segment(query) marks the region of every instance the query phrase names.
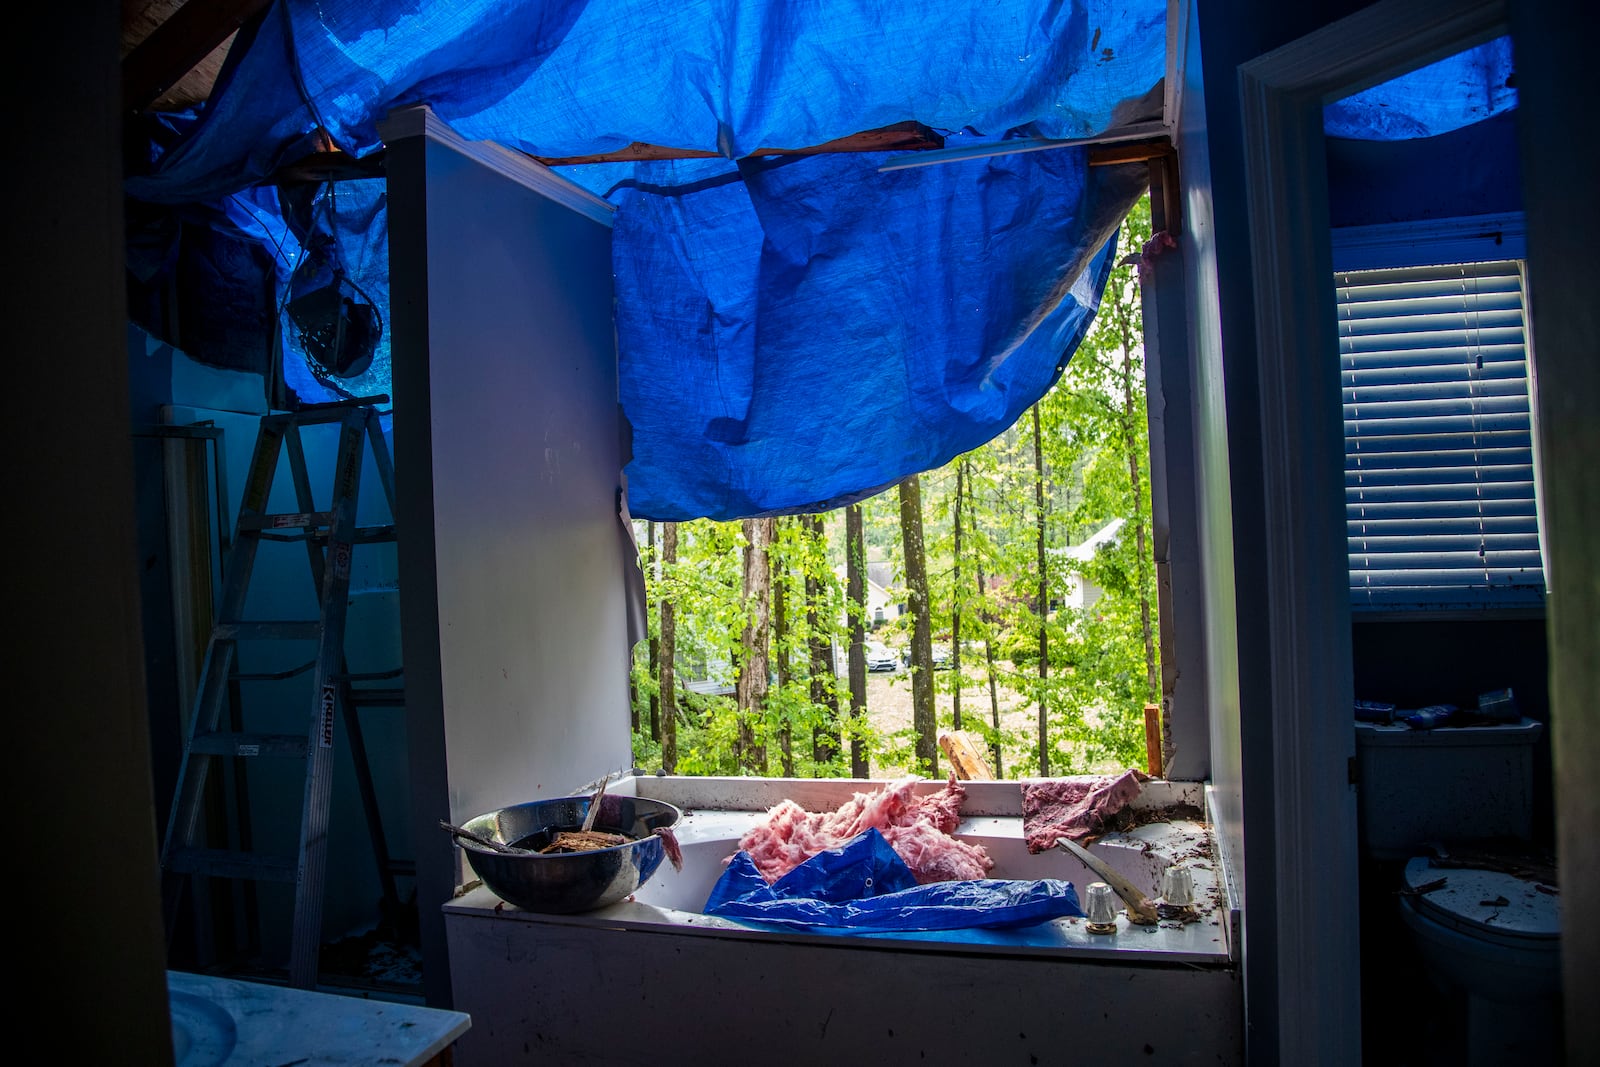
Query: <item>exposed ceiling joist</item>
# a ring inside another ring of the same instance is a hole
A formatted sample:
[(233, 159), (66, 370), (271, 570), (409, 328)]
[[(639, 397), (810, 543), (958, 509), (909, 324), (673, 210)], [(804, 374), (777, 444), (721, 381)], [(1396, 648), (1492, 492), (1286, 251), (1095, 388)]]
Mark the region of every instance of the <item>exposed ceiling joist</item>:
[(125, 57), (122, 62), (123, 104), (126, 111), (142, 111), (201, 63), (243, 26), (266, 10), (272, 0), (189, 0), (146, 36)]
[[(795, 156), (883, 151), (920, 151), (942, 148), (944, 140), (931, 129), (914, 122), (904, 122), (878, 129), (866, 131), (815, 146), (800, 148), (762, 148), (752, 156)], [(281, 168), (267, 180), (267, 185), (371, 177), (382, 175), (382, 151), (357, 160), (338, 150), (323, 150)], [(721, 157), (713, 151), (676, 148), (637, 142), (615, 152), (573, 157), (529, 157), (547, 166), (557, 167), (614, 162), (633, 162)]]
[[(907, 121), (851, 135), (815, 146), (796, 148), (760, 148), (750, 156), (795, 155), (809, 155), (882, 151), (918, 151), (943, 148), (944, 140), (931, 129), (916, 122)], [(623, 149), (610, 153), (572, 157), (534, 157), (537, 161), (553, 167), (593, 163), (702, 158), (716, 158), (721, 154), (710, 151), (673, 148), (635, 142)]]

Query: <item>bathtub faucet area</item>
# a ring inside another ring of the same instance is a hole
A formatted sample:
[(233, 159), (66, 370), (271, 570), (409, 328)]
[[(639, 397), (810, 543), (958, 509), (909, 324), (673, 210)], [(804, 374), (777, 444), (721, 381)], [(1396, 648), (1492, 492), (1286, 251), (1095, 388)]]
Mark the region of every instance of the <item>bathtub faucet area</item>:
[[(1026, 838), (1021, 786), (1016, 782), (968, 781), (953, 838), (990, 861), (987, 879), (1069, 882), (1079, 897), (1108, 870), (1150, 906), (1153, 922), (1118, 899), (1109, 934), (1092, 932), (1081, 911), (1026, 925), (900, 930), (800, 929), (707, 915), (704, 906), (747, 835), (784, 801), (825, 813), (887, 783), (850, 780), (641, 777), (617, 781), (611, 791), (666, 802), (684, 812), (674, 831), (684, 859), (680, 870), (664, 865), (628, 898), (589, 913), (553, 915), (521, 911), (470, 880), (444, 909), (455, 1005), (497, 1025), (467, 1034), (458, 1053), (462, 1066), (573, 1060), (624, 1063), (659, 1054), (662, 1035), (655, 1027), (619, 1028), (613, 1009), (655, 1018), (670, 1014), (674, 1058), (711, 1061), (759, 1046), (763, 1060), (811, 1064), (848, 1048), (852, 1057), (897, 1062), (996, 1062), (992, 1035), (1013, 1033), (1021, 1059), (1070, 1048), (1078, 1062), (1124, 1057), (1172, 1062), (1216, 1062), (1217, 1052), (1242, 1049), (1236, 916), (1211, 831), (1204, 785), (1149, 780), (1114, 829), (1087, 837), (1090, 865), (1063, 847), (1032, 851)], [(1124, 1010), (1129, 995), (1185, 1011), (1186, 1037), (1159, 1025), (1091, 1026)], [(610, 976), (605, 1005), (561, 977), (597, 969)], [(936, 794), (942, 782), (917, 782), (918, 795)]]

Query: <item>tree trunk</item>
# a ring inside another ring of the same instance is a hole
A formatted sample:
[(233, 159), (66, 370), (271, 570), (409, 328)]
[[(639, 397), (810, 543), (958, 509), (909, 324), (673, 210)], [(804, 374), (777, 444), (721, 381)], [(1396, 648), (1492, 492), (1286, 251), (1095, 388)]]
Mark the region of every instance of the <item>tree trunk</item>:
[[(662, 768), (670, 774), (676, 772), (677, 752), (677, 706), (675, 680), (675, 603), (664, 595), (660, 600), (660, 644), (658, 662), (658, 687), (661, 706), (666, 712), (661, 717)], [(678, 529), (677, 523), (667, 522), (662, 525), (662, 567), (664, 575), (669, 573), (677, 561)]]
[[(787, 594), (788, 578), (788, 567), (774, 573), (772, 584), (773, 622), (773, 642), (775, 649), (777, 683), (781, 692), (792, 678), (788, 644)], [(784, 777), (792, 777), (796, 774), (793, 754), (793, 732), (791, 722), (785, 717), (779, 727), (780, 760)], [(784, 521), (781, 517), (775, 520), (774, 535), (776, 539)]]
[(994, 773), (997, 779), (1003, 777), (1001, 730), (1001, 712), (998, 698), (997, 679), (988, 598), (981, 557), (976, 560), (976, 582), (981, 608), (981, 617), (984, 624), (984, 644), (986, 667), (986, 675), (990, 698), (994, 739), (991, 747), (994, 761)]
[[(864, 649), (866, 609), (864, 520), (862, 505), (854, 504), (846, 509), (847, 595), (849, 602), (849, 626), (848, 674), (850, 697), (850, 716), (854, 728), (866, 715), (866, 690), (867, 674)], [(851, 729), (851, 776), (860, 780), (869, 776), (869, 768), (863, 742), (858, 730)]]
[(1035, 504), (1037, 531), (1039, 653), (1038, 674), (1038, 752), (1041, 778), (1050, 776), (1046, 687), (1048, 675), (1048, 634), (1049, 596), (1046, 545), (1046, 525), (1044, 505), (1044, 469), (1039, 405), (1035, 403), (1032, 408), (1033, 437), (1035, 466)]
[(757, 733), (757, 721), (764, 711), (769, 682), (770, 596), (770, 568), (769, 553), (774, 523), (772, 518), (744, 519), (743, 530), (747, 545), (744, 556), (743, 581), (746, 622), (742, 637), (742, 653), (736, 685), (738, 729), (735, 750), (736, 761), (741, 770), (765, 775), (767, 770), (766, 750)]
[(918, 772), (929, 777), (937, 777), (937, 734), (931, 666), (931, 632), (930, 607), (925, 559), (919, 477), (913, 474), (899, 484), (899, 497), (908, 599), (914, 622), (911, 650), (913, 722), (916, 733), (916, 759)]
[[(809, 636), (810, 694), (812, 705), (821, 710), (822, 722), (813, 729), (813, 758), (818, 767), (813, 773), (820, 776), (822, 766), (830, 764), (838, 754), (839, 749), (837, 696), (830, 682), (833, 671), (830, 642), (826, 638), (822, 612), (824, 587), (821, 577), (808, 569), (806, 577), (807, 616)], [(800, 519), (808, 540), (807, 560), (812, 561), (826, 558), (820, 544), (825, 536), (824, 523), (821, 515)]]
[(1125, 310), (1118, 318), (1122, 345), (1123, 424), (1125, 445), (1129, 467), (1136, 541), (1140, 611), (1147, 678), (1147, 703), (1160, 703), (1160, 693), (1148, 580), (1149, 562), (1146, 541), (1147, 537), (1141, 487), (1138, 437), (1134, 427), (1135, 409), (1132, 344), (1128, 317)]
[(963, 460), (958, 463), (953, 518), (953, 560), (951, 626), (951, 652), (954, 681), (952, 698), (953, 710), (953, 730), (960, 731), (963, 727), (961, 708), (962, 682), (961, 641), (961, 606), (963, 595), (961, 584), (961, 560), (963, 491), (967, 462)]
[[(660, 710), (661, 706), (659, 689), (651, 694), (649, 702), (649, 725), (651, 738), (658, 743), (661, 739)], [(647, 542), (652, 573), (656, 578), (659, 589), (660, 566), (656, 550), (656, 523), (651, 521), (647, 523)], [(659, 634), (650, 636), (648, 643), (648, 654), (650, 677), (659, 677)], [(640, 725), (636, 721), (635, 731)]]

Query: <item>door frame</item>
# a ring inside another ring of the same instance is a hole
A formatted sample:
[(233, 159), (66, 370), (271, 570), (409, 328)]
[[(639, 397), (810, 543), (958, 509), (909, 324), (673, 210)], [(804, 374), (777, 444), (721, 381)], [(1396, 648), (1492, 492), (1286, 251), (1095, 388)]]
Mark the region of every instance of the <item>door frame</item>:
[(1353, 697), (1348, 570), (1343, 493), (1343, 425), (1336, 342), (1323, 106), (1507, 32), (1506, 0), (1384, 0), (1238, 67), (1255, 306), (1265, 515), (1270, 687), (1274, 721), (1271, 737), (1277, 919), (1275, 935), (1279, 1048), (1251, 1053), (1281, 1062), (1359, 1062), (1361, 1056), (1358, 858), (1350, 710)]

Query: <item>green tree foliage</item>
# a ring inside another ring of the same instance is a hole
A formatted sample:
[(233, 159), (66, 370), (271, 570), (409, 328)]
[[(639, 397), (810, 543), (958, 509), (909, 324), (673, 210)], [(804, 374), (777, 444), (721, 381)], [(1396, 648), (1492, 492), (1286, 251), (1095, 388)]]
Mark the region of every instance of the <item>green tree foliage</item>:
[[(962, 727), (985, 735), (998, 773), (1010, 778), (1039, 774), (1043, 757), (1050, 774), (1094, 773), (1143, 765), (1143, 706), (1159, 698), (1148, 447), (1139, 280), (1132, 262), (1151, 233), (1148, 202), (1139, 203), (1119, 232), (1118, 259), (1094, 324), (1052, 390), (1038, 404), (1040, 455), (1036, 465), (1031, 414), (983, 446), (920, 478), (927, 599), (921, 603), (934, 647), (961, 648), (961, 670), (934, 671), (936, 728), (954, 727), (954, 691), (961, 687)], [(909, 772), (926, 761), (927, 721), (890, 737), (873, 728), (870, 703), (865, 717), (851, 717), (845, 668), (850, 629), (845, 597), (845, 511), (810, 520), (791, 516), (776, 523), (769, 551), (774, 609), (780, 599), (785, 613), (768, 652), (774, 671), (763, 707), (750, 723), (750, 743), (767, 748), (777, 773), (801, 776), (849, 776), (852, 747), (868, 755), (873, 766)], [(678, 708), (658, 712), (676, 715), (679, 774), (738, 774), (739, 725), (732, 692), (740, 638), (749, 617), (741, 598), (742, 524), (697, 521), (678, 524), (678, 560), (666, 566), (644, 554), (653, 628), (663, 597), (675, 605)], [(891, 596), (909, 603), (898, 493), (886, 492), (861, 504), (865, 558), (888, 561), (895, 574)], [(641, 766), (659, 767), (662, 753), (649, 728), (648, 700), (658, 691), (642, 641), (635, 657), (635, 699), (641, 702), (634, 752)], [(901, 648), (910, 642), (912, 616), (879, 627), (876, 635)], [(1120, 525), (1094, 554), (1070, 551), (1120, 519)], [(1038, 537), (1041, 514), (1046, 551), (1041, 597)], [(962, 516), (959, 559), (955, 540), (958, 470)], [(1036, 710), (1044, 710), (1043, 751)], [(1041, 672), (1041, 637), (1049, 661)]]

